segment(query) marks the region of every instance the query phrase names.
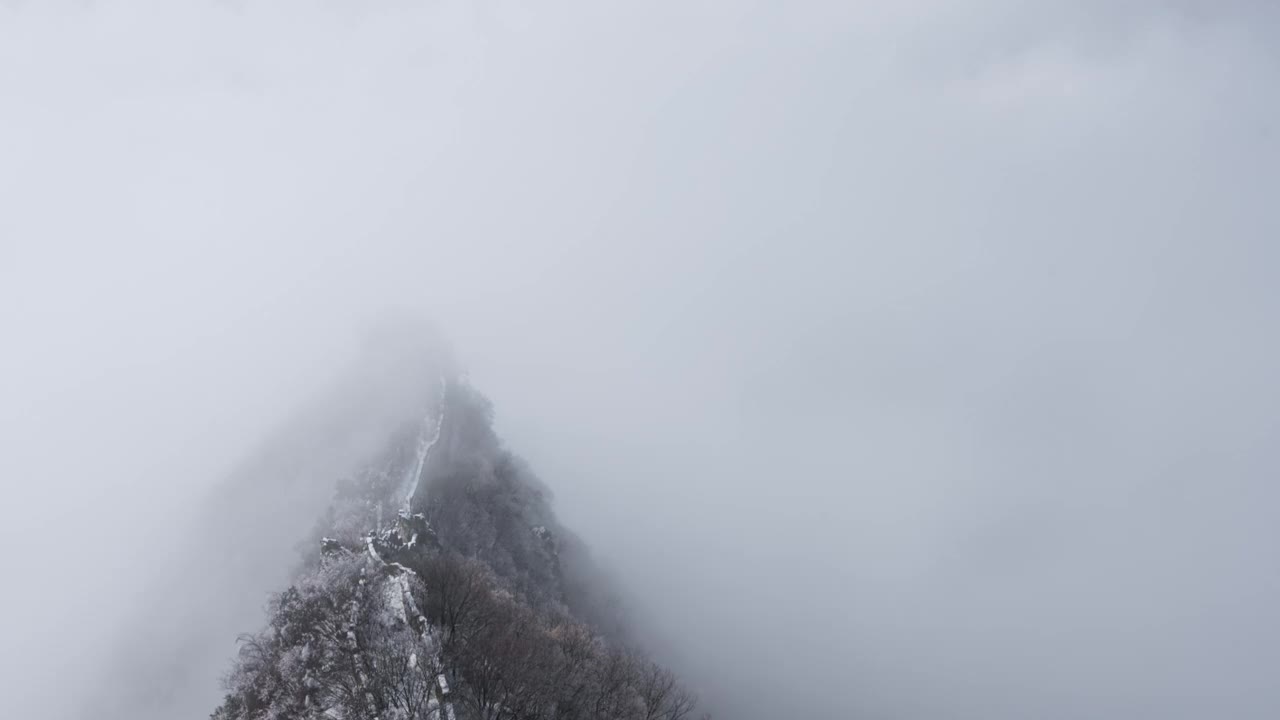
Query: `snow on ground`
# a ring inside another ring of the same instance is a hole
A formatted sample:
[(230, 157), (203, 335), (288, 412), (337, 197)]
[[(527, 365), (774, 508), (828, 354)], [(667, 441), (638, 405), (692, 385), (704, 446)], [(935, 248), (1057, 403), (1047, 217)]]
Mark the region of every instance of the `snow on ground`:
[(371, 557), (379, 563), (384, 565), (385, 563), (377, 551), (374, 542), (374, 537), (371, 535), (366, 537), (366, 542), (368, 551)]
[[(410, 510), (412, 501), (417, 492), (421, 479), (422, 472), (429, 452), (439, 439), (445, 418), (445, 394), (447, 387), (445, 379), (440, 377), (441, 394), (437, 416), (433, 419), (429, 417), (424, 419), (422, 433), (419, 439), (417, 455), (409, 473), (406, 477), (402, 487), (403, 507), (406, 512)], [(434, 433), (430, 430), (434, 425)]]
[[(440, 646), (413, 598), (409, 578), (415, 572), (399, 563), (387, 563), (379, 554), (375, 545), (375, 537), (372, 533), (365, 538), (368, 554), (381, 566), (398, 570), (395, 575), (387, 578), (383, 588), (388, 613), (393, 620), (398, 619), (408, 627), (413, 627), (410, 617), (420, 620), (422, 629), (421, 638), (424, 650), (423, 658), (431, 660), (423, 665), (416, 653), (411, 658), (412, 665), (420, 671), (440, 666)], [(444, 403), (447, 386), (445, 379), (440, 377), (441, 395), (438, 413), (433, 422), (430, 417), (424, 419), (422, 432), (418, 442), (418, 450), (412, 466), (401, 485), (402, 506), (401, 515), (409, 516), (413, 499), (417, 494), (423, 470), (431, 450), (439, 440), (445, 419)], [(439, 674), (436, 678), (440, 692), (440, 701), (433, 694), (427, 707), (429, 717), (439, 717), (442, 708), (445, 720), (457, 720), (453, 704), (448, 699), (449, 685), (445, 675)], [(409, 542), (409, 547), (415, 547), (419, 536), (415, 533)], [(355, 633), (348, 633), (354, 647)], [(379, 513), (379, 529), (382, 517)]]
[(393, 619), (397, 619), (407, 626), (409, 623), (404, 600), (403, 585), (397, 581), (401, 578), (388, 578), (387, 582), (384, 586), (384, 595), (389, 613)]

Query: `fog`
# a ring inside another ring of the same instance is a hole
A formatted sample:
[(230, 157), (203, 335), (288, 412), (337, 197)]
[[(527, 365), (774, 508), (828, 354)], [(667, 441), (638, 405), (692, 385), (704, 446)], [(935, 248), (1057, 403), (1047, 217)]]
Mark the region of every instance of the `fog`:
[[(82, 718), (88, 690), (122, 668), (121, 635), (155, 599), (159, 567), (182, 562), (184, 535), (221, 479), (360, 363), (368, 331), (398, 317), (427, 318), (496, 407), (498, 430), (556, 492), (558, 510), (620, 580), (647, 640), (726, 718), (1273, 718), (1280, 714), (1280, 608), (1278, 296), (1280, 14), (1264, 0), (765, 2), (714, 0), (630, 3), (286, 0), (155, 2), (0, 2), (0, 533), (5, 561), (0, 706), (5, 717)], [(273, 588), (257, 579), (225, 590), (239, 606), (258, 607)], [(217, 676), (174, 707), (205, 718)], [(181, 666), (177, 643), (129, 648)], [(159, 599), (195, 609), (178, 586)]]

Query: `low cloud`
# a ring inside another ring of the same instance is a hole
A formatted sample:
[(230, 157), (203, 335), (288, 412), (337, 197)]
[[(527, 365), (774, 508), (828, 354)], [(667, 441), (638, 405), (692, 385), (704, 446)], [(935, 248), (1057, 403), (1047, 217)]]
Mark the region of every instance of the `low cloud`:
[(1275, 11), (1265, 2), (979, 3), (648, 3), (629, 8), (577, 4), (300, 2), (5, 4), (0, 11), (0, 398), (6, 543), (16, 588), (0, 606), (17, 623), (0, 654), (10, 716), (77, 717), (79, 700), (60, 690), (97, 676), (152, 569), (213, 485), (352, 363), (365, 330), (388, 312), (430, 316), (497, 409), (499, 431), (554, 489), (560, 511), (617, 573), (654, 645), (730, 717), (1039, 718), (1273, 718), (1280, 702), (1270, 677), (1280, 640), (1273, 566), (1277, 346), (1273, 338), (1277, 162)]

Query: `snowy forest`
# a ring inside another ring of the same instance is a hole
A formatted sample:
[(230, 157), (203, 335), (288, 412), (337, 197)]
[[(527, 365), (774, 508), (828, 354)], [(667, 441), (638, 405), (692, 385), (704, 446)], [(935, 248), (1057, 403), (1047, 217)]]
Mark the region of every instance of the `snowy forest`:
[(226, 677), (226, 698), (211, 720), (269, 720), (325, 718), (400, 720), (684, 720), (697, 717), (698, 699), (673, 673), (651, 660), (627, 630), (623, 609), (579, 539), (555, 521), (547, 488), (495, 437), (490, 403), (467, 383), (442, 379), (430, 410), (420, 422), (398, 434), (374, 462), (338, 483), (333, 502), (317, 525), (293, 584), (270, 599), (268, 627), (240, 638), (238, 656)]

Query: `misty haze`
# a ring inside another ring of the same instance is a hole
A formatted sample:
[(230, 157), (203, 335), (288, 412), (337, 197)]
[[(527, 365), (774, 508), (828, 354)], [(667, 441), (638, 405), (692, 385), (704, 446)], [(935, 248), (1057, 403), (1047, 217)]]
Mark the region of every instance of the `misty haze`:
[(0, 0), (0, 541), (5, 549), (0, 607), (0, 717), (49, 720), (1274, 720), (1280, 716), (1280, 6), (1267, 0), (674, 1), (464, 0)]

